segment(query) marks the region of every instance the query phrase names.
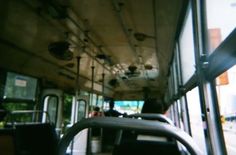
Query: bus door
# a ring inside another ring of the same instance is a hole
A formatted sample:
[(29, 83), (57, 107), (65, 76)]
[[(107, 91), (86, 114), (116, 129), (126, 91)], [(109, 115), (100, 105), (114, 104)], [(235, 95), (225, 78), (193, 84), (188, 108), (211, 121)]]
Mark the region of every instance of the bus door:
[[(77, 122), (78, 122), (82, 119), (88, 117), (88, 106), (87, 106), (89, 102), (89, 96), (79, 96), (77, 100), (77, 102), (75, 102), (75, 97), (73, 97), (73, 100), (71, 112), (71, 119), (70, 126), (71, 126)], [(87, 144), (88, 130), (89, 129), (86, 129), (76, 135), (70, 145), (67, 150), (67, 154), (68, 153), (75, 155), (86, 155)]]
[(55, 89), (47, 89), (43, 91), (43, 96), (42, 94), (43, 100), (43, 110), (44, 112), (42, 118), (42, 122), (44, 123), (48, 121), (49, 119), (55, 126), (56, 130), (59, 136), (61, 133), (62, 126), (61, 128), (62, 120), (62, 115), (63, 97), (63, 93), (61, 90)]

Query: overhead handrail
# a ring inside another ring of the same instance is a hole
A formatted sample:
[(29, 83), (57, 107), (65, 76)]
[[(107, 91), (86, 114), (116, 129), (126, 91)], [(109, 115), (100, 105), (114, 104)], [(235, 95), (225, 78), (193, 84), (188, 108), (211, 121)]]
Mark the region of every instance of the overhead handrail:
[(140, 118), (150, 120), (148, 119), (152, 120), (156, 120), (167, 123), (171, 125), (175, 125), (174, 124), (169, 118), (162, 114), (150, 113), (135, 113), (137, 114), (132, 114), (125, 117), (132, 118)]
[(161, 123), (153, 123), (153, 121), (147, 120), (142, 120), (126, 118), (106, 117), (95, 117), (91, 118), (85, 119), (75, 124), (70, 128), (67, 131), (63, 136), (59, 143), (59, 155), (64, 155), (66, 151), (67, 147), (75, 135), (84, 129), (96, 127), (97, 128), (112, 128), (126, 130), (134, 130), (147, 133), (159, 135), (164, 136), (172, 137), (174, 138), (184, 145), (189, 152), (193, 155), (202, 155), (202, 153), (199, 148), (188, 134), (181, 130), (169, 124), (160, 122)]

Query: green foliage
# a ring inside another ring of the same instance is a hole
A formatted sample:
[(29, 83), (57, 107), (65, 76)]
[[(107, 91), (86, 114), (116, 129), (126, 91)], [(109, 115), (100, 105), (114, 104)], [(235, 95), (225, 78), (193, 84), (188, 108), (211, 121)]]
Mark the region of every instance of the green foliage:
[(66, 125), (70, 123), (71, 112), (72, 104), (72, 99), (73, 99), (72, 95), (65, 94), (64, 97), (63, 113), (63, 124), (65, 129)]
[[(25, 103), (7, 103), (3, 104), (4, 109), (5, 109), (10, 112), (20, 110), (33, 110), (34, 105), (33, 104)], [(31, 114), (17, 114), (13, 115), (9, 115), (8, 114), (7, 119), (15, 122), (32, 122), (33, 115)]]

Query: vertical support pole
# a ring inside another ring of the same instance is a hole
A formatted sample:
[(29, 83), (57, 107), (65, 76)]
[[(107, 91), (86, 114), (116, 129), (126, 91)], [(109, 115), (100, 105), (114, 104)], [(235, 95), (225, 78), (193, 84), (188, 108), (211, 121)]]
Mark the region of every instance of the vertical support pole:
[[(91, 72), (92, 70), (91, 79), (91, 85), (90, 100), (91, 100), (89, 104), (89, 108), (92, 104), (93, 100), (94, 82), (94, 71), (95, 67), (94, 64), (94, 60), (92, 60), (93, 62), (92, 61)], [(88, 137), (87, 150), (87, 154), (90, 155), (91, 153), (91, 151), (92, 147), (91, 149), (92, 134), (92, 129), (89, 129), (88, 132)]]
[(104, 103), (105, 89), (105, 74), (103, 71), (102, 76), (102, 93), (103, 99), (102, 104), (102, 108), (101, 108), (103, 112), (104, 107)]
[[(73, 117), (72, 123), (75, 124), (77, 120), (78, 116), (78, 113), (76, 112), (79, 106), (78, 104), (77, 106), (77, 102), (79, 95), (80, 89), (79, 82), (80, 66), (80, 62), (81, 58), (79, 55), (77, 58), (77, 71), (76, 75), (75, 88), (75, 99), (73, 101), (73, 105), (72, 103), (73, 109), (73, 113), (72, 111), (73, 116), (72, 119)], [(71, 146), (71, 155), (73, 154), (74, 142), (74, 138), (73, 138)]]
[(93, 101), (93, 97), (94, 87), (94, 72), (95, 68), (94, 63), (91, 67), (92, 71), (91, 80), (91, 92), (92, 96), (91, 97), (91, 102), (90, 103), (94, 102)]
[(213, 153), (211, 138), (210, 139), (209, 122), (206, 120), (209, 120), (208, 116), (209, 112), (209, 107), (206, 99), (204, 85), (205, 81), (203, 72), (202, 67), (201, 60), (200, 62), (201, 56), (203, 51), (202, 46), (201, 26), (199, 22), (200, 17), (199, 14), (200, 14), (199, 9), (199, 5), (198, 0), (191, 0), (192, 12), (193, 31), (194, 41), (194, 51), (195, 55), (196, 71), (197, 78), (199, 82), (198, 88), (199, 90), (200, 103), (202, 120), (206, 147), (207, 151), (207, 154), (209, 155)]
[(213, 151), (208, 154), (223, 155), (227, 154), (222, 128), (220, 121), (220, 114), (218, 104), (216, 89), (214, 81), (209, 81), (205, 76), (204, 71), (207, 71), (208, 67), (206, 64), (208, 63), (206, 59), (207, 59), (209, 49), (208, 44), (209, 46), (207, 33), (208, 29), (207, 27), (206, 12), (206, 1), (202, 0), (192, 0), (193, 6), (195, 10), (195, 14), (196, 20), (195, 22), (198, 28), (198, 52), (198, 59), (195, 61), (198, 61), (198, 75), (200, 82), (199, 92), (202, 93), (203, 106), (205, 106), (205, 120), (207, 125), (207, 129), (209, 134), (209, 144), (211, 144), (211, 151)]
[[(74, 100), (75, 104), (74, 102), (74, 108), (78, 107), (80, 105), (76, 106), (78, 98), (79, 98), (79, 94), (80, 90), (79, 81), (80, 67), (80, 62), (81, 58), (79, 55), (77, 58), (77, 72), (76, 76), (75, 91), (75, 102)], [(75, 114), (74, 116), (74, 120), (73, 124), (76, 122), (78, 114)]]
[(207, 60), (208, 41), (206, 36), (207, 28), (206, 20), (205, 15), (205, 1), (201, 0), (192, 0), (193, 18), (194, 43), (195, 47), (196, 69), (196, 74), (198, 79), (199, 85), (199, 91), (201, 107), (202, 115), (202, 120), (204, 124), (204, 132), (206, 140), (207, 152), (209, 154), (222, 155), (227, 154), (223, 136), (222, 128), (220, 130), (221, 124), (217, 123), (219, 120), (219, 109), (218, 109), (216, 93), (215, 88), (213, 81), (208, 81), (204, 73), (207, 69)]
[[(103, 70), (103, 73), (102, 73), (102, 96), (103, 96), (102, 107), (101, 107), (101, 110), (103, 112), (104, 111), (104, 96), (105, 96), (105, 92), (104, 92), (105, 91), (105, 73), (104, 73), (104, 70)], [(103, 128), (101, 128), (101, 143), (103, 141)], [(104, 66), (103, 66), (104, 67)], [(104, 69), (104, 68), (103, 69)]]

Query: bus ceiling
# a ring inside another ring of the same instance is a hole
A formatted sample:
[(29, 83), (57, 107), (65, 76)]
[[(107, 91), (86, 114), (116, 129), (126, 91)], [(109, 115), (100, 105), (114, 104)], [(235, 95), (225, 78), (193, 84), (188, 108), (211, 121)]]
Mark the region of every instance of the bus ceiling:
[(102, 93), (104, 88), (104, 93), (108, 96), (114, 96), (116, 93), (116, 98), (129, 99), (143, 98), (146, 87), (152, 93), (162, 98), (167, 87), (167, 77), (175, 43), (175, 39), (179, 32), (179, 28), (182, 23), (187, 5), (189, 0), (180, 0), (176, 1), (166, 0), (108, 0), (104, 1), (92, 0), (79, 0), (75, 1), (69, 0), (9, 0), (0, 2), (0, 15), (1, 19), (0, 28), (0, 67), (40, 78), (46, 81), (51, 81), (59, 87), (66, 89), (73, 89), (75, 84), (77, 71), (77, 57), (81, 57), (79, 82), (80, 88), (90, 90), (92, 83), (95, 91)]

